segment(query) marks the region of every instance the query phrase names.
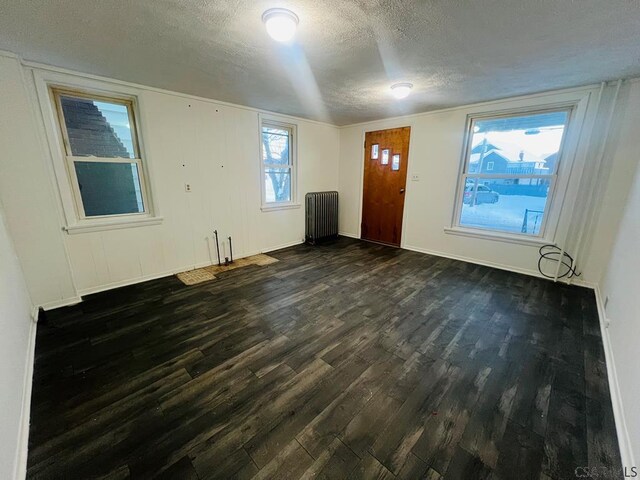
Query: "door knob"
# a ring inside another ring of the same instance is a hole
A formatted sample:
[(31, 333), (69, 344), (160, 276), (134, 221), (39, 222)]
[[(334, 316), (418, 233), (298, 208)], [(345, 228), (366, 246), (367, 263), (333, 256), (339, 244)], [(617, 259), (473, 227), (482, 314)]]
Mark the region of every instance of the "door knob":
[(404, 193), (405, 191), (404, 187), (403, 189), (402, 187), (400, 190), (400, 193)]

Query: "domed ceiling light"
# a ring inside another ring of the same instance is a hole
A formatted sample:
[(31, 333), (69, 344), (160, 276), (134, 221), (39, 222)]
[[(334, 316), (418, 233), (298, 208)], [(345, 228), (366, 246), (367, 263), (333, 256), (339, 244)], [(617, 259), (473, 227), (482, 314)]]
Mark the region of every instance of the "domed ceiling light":
[(279, 42), (288, 42), (294, 37), (299, 21), (298, 16), (290, 10), (282, 8), (273, 8), (265, 11), (262, 16), (262, 20), (264, 23), (268, 34), (275, 40)]
[(410, 83), (403, 82), (405, 83), (398, 83), (391, 86), (391, 90), (393, 95), (396, 99), (403, 99), (407, 97), (410, 93), (413, 87), (414, 86)]

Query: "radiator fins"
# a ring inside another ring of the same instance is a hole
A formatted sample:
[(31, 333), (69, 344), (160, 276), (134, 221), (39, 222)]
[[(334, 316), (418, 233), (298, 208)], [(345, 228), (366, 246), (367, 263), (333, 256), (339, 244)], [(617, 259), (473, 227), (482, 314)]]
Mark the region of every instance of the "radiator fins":
[(338, 191), (330, 191), (328, 192), (313, 192), (307, 193), (305, 197), (306, 217), (305, 239), (307, 243), (314, 245), (319, 241), (338, 237)]

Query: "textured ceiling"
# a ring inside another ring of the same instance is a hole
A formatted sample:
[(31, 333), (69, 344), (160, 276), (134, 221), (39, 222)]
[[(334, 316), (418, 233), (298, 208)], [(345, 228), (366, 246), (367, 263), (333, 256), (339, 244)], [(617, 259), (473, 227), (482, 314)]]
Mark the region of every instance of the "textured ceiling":
[[(278, 0), (0, 0), (0, 48), (20, 54), (26, 59), (161, 88), (333, 123), (340, 125), (612, 79), (640, 75), (640, 0), (424, 0), (420, 1)], [(292, 9), (301, 19), (295, 42), (287, 47), (270, 40), (261, 22), (262, 11), (275, 5)], [(407, 80), (415, 85), (412, 96), (399, 102), (389, 95), (389, 84)]]

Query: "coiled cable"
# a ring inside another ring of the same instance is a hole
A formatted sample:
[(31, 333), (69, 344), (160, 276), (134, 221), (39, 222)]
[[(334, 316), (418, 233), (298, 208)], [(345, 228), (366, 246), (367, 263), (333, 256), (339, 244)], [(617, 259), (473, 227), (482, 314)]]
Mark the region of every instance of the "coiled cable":
[(558, 272), (557, 279), (577, 277), (581, 275), (581, 273), (577, 273), (574, 264), (574, 260), (572, 256), (566, 252), (563, 252), (558, 246), (551, 244), (547, 244), (540, 247), (539, 250), (540, 257), (538, 261), (538, 269), (541, 275), (550, 279), (556, 279), (556, 275), (549, 275), (542, 271), (542, 260), (547, 260), (553, 262), (559, 262), (567, 269), (562, 272)]

